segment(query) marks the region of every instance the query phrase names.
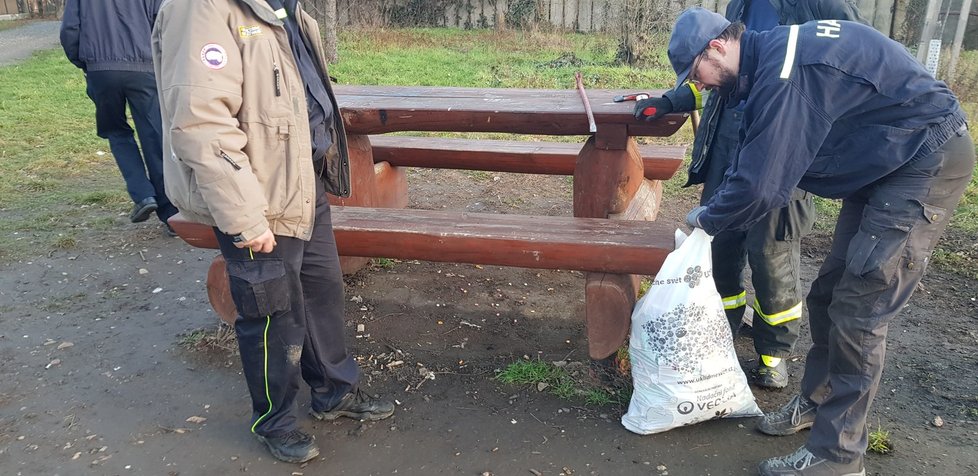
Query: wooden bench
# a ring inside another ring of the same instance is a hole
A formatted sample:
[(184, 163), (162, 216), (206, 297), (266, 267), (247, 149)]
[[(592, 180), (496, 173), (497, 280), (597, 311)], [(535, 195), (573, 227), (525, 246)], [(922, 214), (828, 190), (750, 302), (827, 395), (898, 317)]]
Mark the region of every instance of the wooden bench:
[[(553, 175), (573, 175), (582, 144), (578, 143), (522, 141), (510, 140), (481, 140), (450, 138), (376, 135), (369, 138), (375, 163), (386, 162), (392, 166), (490, 171)], [(639, 145), (638, 149), (641, 156), (645, 179), (666, 180), (673, 176), (681, 165), (687, 148), (679, 146)]]
[[(584, 145), (375, 135), (403, 131), (502, 132), (521, 134), (588, 135), (588, 123), (580, 97), (575, 90), (554, 90), (341, 86), (335, 88), (347, 131), (353, 195), (345, 198), (331, 197), (334, 230), (344, 272), (355, 270), (368, 256), (585, 271), (585, 311), (590, 357), (601, 359), (613, 354), (626, 338), (641, 275), (654, 274), (673, 245), (673, 227), (655, 223), (662, 191), (660, 180), (673, 176), (684, 155), (683, 147), (639, 146), (631, 136), (669, 136), (685, 122), (685, 116), (672, 114), (650, 123), (633, 120), (630, 104), (613, 104), (611, 98), (625, 91), (588, 90), (598, 130)], [(574, 217), (501, 215), (403, 209), (408, 202), (405, 166), (574, 175)], [(229, 294), (223, 260), (218, 255), (208, 273), (208, 294), (219, 315), (232, 321), (235, 313)], [(170, 220), (178, 234), (194, 246), (217, 247), (211, 228), (185, 222), (178, 216)]]

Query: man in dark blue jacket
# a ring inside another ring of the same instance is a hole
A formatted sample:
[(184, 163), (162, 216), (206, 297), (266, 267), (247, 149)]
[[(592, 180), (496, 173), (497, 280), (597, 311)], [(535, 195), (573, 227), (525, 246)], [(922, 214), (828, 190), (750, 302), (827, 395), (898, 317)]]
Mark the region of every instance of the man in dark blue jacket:
[[(811, 231), (815, 217), (813, 197), (808, 193), (797, 189), (785, 206), (772, 211), (747, 229), (717, 233), (712, 243), (715, 282), (724, 302), (727, 317), (735, 336), (742, 323), (748, 302), (744, 284), (744, 267), (750, 265), (754, 296), (751, 305), (754, 314), (752, 336), (759, 361), (751, 374), (753, 382), (762, 387), (779, 389), (788, 385), (787, 357), (791, 355), (799, 334), (802, 312), (802, 289), (800, 279), (800, 239)], [(706, 101), (702, 122), (696, 132), (687, 185), (703, 184), (700, 204), (705, 204), (712, 198), (725, 174), (737, 156), (744, 102), (727, 107), (726, 96), (712, 93)], [(855, 5), (848, 0), (733, 0), (727, 5), (726, 18), (732, 22), (743, 21), (747, 30), (762, 32), (780, 25), (801, 24), (809, 21), (827, 19), (862, 21)], [(640, 101), (636, 107), (636, 119), (654, 120), (667, 113), (693, 111), (699, 107), (699, 92), (691, 83), (658, 97)], [(650, 105), (656, 112), (650, 116), (643, 115)]]
[(809, 351), (799, 393), (784, 408), (761, 419), (759, 430), (770, 435), (785, 435), (812, 428), (806, 444), (790, 455), (763, 461), (759, 467), (761, 475), (864, 475), (863, 458), (867, 444), (866, 417), (878, 387), (883, 366), (888, 323), (908, 301), (925, 270), (936, 243), (972, 177), (976, 153), (958, 100), (943, 82), (937, 81), (900, 45), (870, 27), (854, 22), (824, 20), (756, 33), (699, 7), (680, 14), (669, 44), (669, 57), (681, 84), (688, 80), (727, 97), (729, 105), (745, 101), (740, 152), (712, 198), (687, 216), (687, 222), (712, 234), (746, 228), (791, 199), (795, 187), (829, 198), (843, 199), (832, 246), (807, 297), (813, 345)]
[[(126, 184), (127, 191), (134, 203), (130, 218), (132, 222), (144, 222), (155, 211), (167, 234), (176, 236), (165, 220), (178, 212), (165, 194), (162, 164), (162, 126), (150, 45), (152, 28), (162, 0), (66, 0), (60, 35), (61, 43), (68, 59), (85, 73), (87, 93), (95, 104), (97, 134), (109, 141), (111, 150)], [(138, 146), (126, 116), (127, 103), (130, 110), (142, 150)]]

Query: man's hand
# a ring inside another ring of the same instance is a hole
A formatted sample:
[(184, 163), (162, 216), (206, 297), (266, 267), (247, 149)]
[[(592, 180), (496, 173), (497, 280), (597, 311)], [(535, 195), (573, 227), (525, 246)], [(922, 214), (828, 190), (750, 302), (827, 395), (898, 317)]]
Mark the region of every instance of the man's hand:
[(238, 248), (251, 248), (252, 252), (267, 253), (272, 252), (277, 243), (273, 234), (270, 229), (266, 229), (266, 231), (259, 236), (251, 240), (234, 244)]
[(649, 98), (637, 101), (634, 111), (634, 115), (637, 120), (653, 121), (673, 111), (673, 106), (671, 100), (665, 96)]
[(706, 206), (698, 206), (693, 209), (688, 213), (686, 217), (686, 224), (692, 228), (703, 228), (699, 221), (701, 214), (705, 212), (707, 208)]

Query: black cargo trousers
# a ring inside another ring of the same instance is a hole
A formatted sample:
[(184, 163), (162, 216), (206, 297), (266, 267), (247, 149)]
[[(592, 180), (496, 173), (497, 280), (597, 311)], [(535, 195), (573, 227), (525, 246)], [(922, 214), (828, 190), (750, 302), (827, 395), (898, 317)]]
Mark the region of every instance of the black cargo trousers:
[[(744, 267), (749, 264), (754, 292), (753, 308), (754, 314), (752, 335), (756, 352), (761, 355), (783, 358), (790, 355), (798, 338), (802, 312), (802, 290), (800, 280), (800, 239), (811, 232), (815, 218), (813, 196), (803, 191), (796, 189), (791, 201), (784, 207), (772, 211), (745, 231), (725, 231), (714, 236), (712, 244), (714, 279), (718, 290), (723, 299), (726, 315), (735, 335), (742, 322), (748, 302), (744, 285)], [(733, 108), (722, 108), (708, 155), (701, 205), (705, 205), (715, 193), (727, 170), (736, 159), (739, 152), (739, 130), (742, 120), (742, 112)]]
[(971, 179), (975, 165), (975, 145), (963, 128), (934, 153), (914, 160), (843, 201), (830, 253), (824, 262), (807, 298), (813, 345), (809, 351), (801, 384), (801, 395), (818, 403), (817, 416), (805, 447), (817, 456), (840, 462), (849, 462), (863, 457), (868, 442), (867, 415), (881, 379), (889, 322), (907, 303), (925, 271), (934, 248)]
[(344, 395), (356, 389), (360, 377), (358, 365), (345, 346), (343, 282), (331, 222), (330, 207), (321, 183), (317, 180), (317, 201), (314, 229), (310, 241), (276, 235), (277, 245), (271, 253), (253, 253), (248, 249), (239, 249), (234, 246), (231, 237), (215, 229), (222, 254), (226, 260), (232, 298), (238, 311), (235, 327), (245, 377), (252, 402), (251, 431), (262, 436), (277, 437), (297, 428), (296, 397), (301, 377), (311, 389), (313, 411), (324, 411), (335, 407)]

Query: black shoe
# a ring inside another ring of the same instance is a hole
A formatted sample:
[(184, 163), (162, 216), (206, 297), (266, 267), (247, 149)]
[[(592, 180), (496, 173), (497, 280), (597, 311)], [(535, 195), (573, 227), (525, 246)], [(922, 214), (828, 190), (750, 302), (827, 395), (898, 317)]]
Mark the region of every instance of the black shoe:
[(316, 419), (329, 421), (334, 420), (340, 417), (346, 417), (361, 420), (368, 420), (373, 421), (382, 420), (391, 416), (394, 412), (395, 407), (393, 403), (385, 400), (375, 399), (370, 397), (365, 393), (358, 389), (344, 396), (340, 403), (332, 409), (325, 411), (319, 411), (311, 410), (310, 413)]
[(752, 370), (751, 376), (755, 384), (761, 387), (769, 389), (782, 389), (788, 386), (788, 367), (786, 359), (780, 359), (779, 363), (775, 366), (769, 366), (765, 364), (762, 356), (758, 360), (758, 364), (756, 368)]
[(313, 437), (298, 430), (294, 430), (279, 437), (268, 437), (255, 434), (258, 440), (266, 445), (274, 457), (284, 462), (291, 463), (302, 463), (310, 460), (319, 455), (320, 451), (318, 447), (314, 442)]
[(137, 223), (146, 221), (153, 212), (157, 210), (158, 206), (156, 199), (151, 196), (135, 204), (132, 211), (129, 216), (132, 223)]
[(179, 236), (177, 232), (174, 229), (169, 223), (163, 223), (164, 225), (164, 234), (169, 237), (175, 237)]

